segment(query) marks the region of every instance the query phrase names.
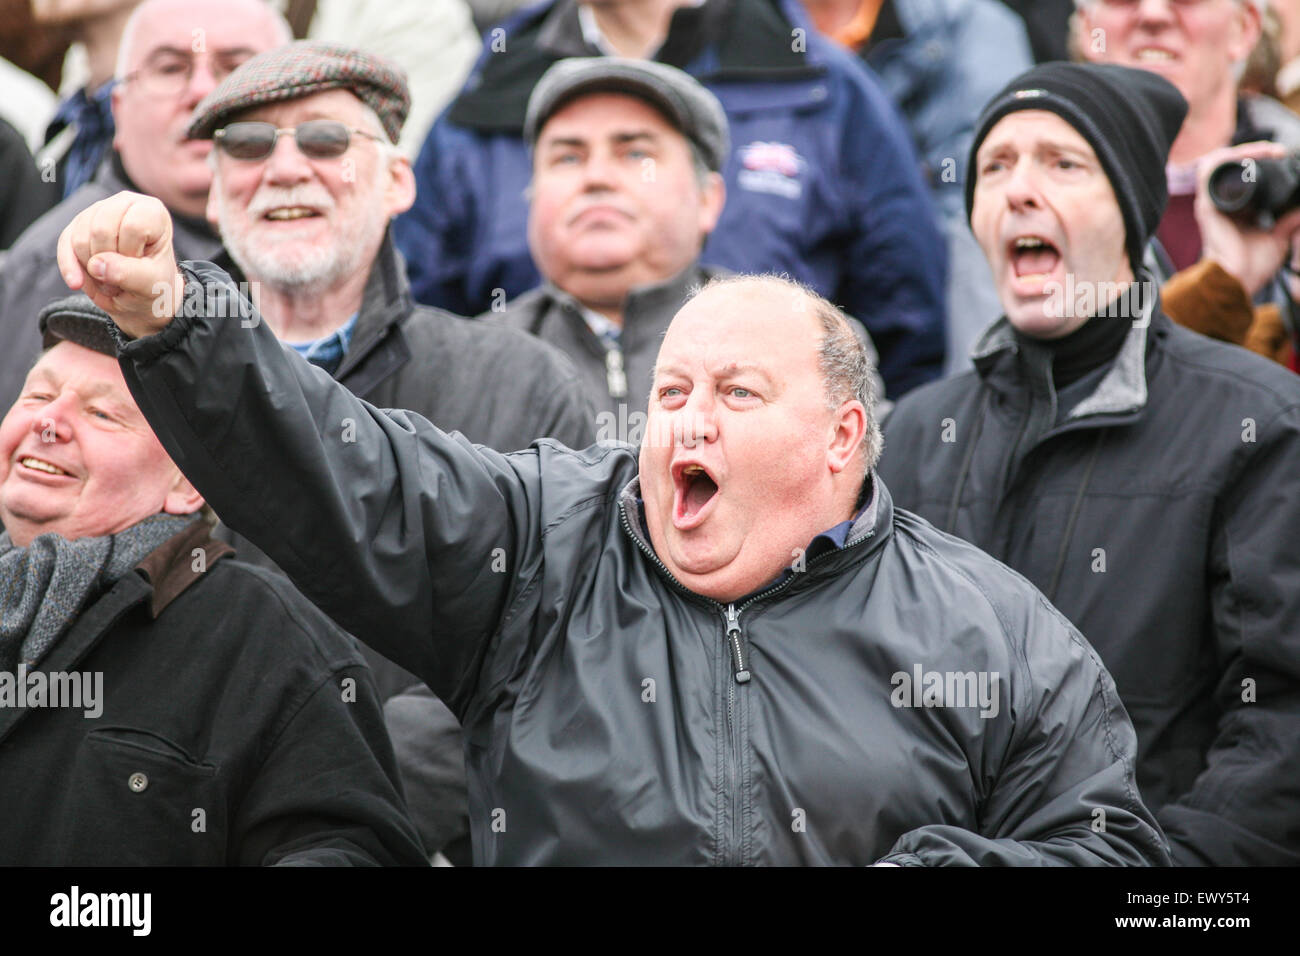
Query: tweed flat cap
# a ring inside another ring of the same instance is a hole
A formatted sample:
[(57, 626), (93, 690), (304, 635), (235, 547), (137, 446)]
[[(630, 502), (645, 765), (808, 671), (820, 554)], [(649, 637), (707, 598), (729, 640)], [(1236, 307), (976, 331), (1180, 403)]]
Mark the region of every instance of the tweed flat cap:
[(232, 115), (262, 105), (296, 99), (331, 89), (348, 89), (374, 110), (391, 140), (396, 143), (410, 108), (410, 94), (405, 72), (398, 66), (374, 54), (342, 44), (313, 41), (299, 41), (283, 47), (264, 52), (248, 60), (228, 76), (197, 105), (188, 132), (190, 139), (211, 139), (215, 130), (222, 127)]
[(580, 96), (602, 92), (622, 93), (642, 99), (657, 109), (696, 146), (708, 168), (716, 172), (721, 170), (729, 151), (729, 132), (725, 112), (715, 96), (691, 76), (676, 68), (655, 62), (627, 58), (602, 56), (564, 59), (553, 64), (538, 81), (528, 101), (524, 130), (525, 141), (534, 145), (547, 120), (566, 103)]
[(97, 306), (84, 294), (80, 293), (52, 301), (37, 314), (43, 348), (50, 348), (63, 339), (109, 356), (117, 358), (117, 345), (111, 329), (113, 323), (109, 315)]

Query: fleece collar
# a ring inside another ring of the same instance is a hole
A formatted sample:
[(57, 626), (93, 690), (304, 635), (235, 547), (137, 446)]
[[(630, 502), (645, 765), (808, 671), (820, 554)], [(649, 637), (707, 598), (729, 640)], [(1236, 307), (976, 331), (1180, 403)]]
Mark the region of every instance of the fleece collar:
[[(1147, 373), (1148, 335), (1152, 322), (1160, 315), (1158, 295), (1152, 295), (1121, 345), (1111, 366), (1092, 393), (1077, 404), (1067, 416), (1067, 422), (1095, 415), (1111, 415), (1131, 413), (1144, 408), (1148, 399)], [(979, 375), (987, 380), (1003, 355), (1016, 352), (1019, 348), (1013, 328), (1004, 315), (990, 325), (977, 340), (971, 354)]]

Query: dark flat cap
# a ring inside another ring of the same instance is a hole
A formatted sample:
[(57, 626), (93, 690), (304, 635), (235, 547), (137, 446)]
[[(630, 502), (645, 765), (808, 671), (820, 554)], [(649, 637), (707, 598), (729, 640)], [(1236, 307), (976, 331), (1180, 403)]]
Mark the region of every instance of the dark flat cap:
[(391, 140), (396, 143), (410, 108), (410, 93), (405, 72), (398, 66), (374, 54), (342, 44), (313, 41), (300, 41), (264, 52), (248, 60), (228, 76), (197, 105), (188, 132), (190, 139), (211, 139), (215, 130), (223, 127), (232, 115), (262, 105), (296, 99), (320, 92), (339, 88), (349, 90), (374, 110)]
[(524, 130), (525, 141), (534, 145), (547, 120), (565, 104), (580, 96), (603, 92), (621, 93), (642, 99), (658, 110), (696, 146), (709, 170), (720, 171), (729, 153), (729, 132), (725, 113), (717, 98), (694, 78), (680, 70), (657, 62), (626, 58), (602, 56), (561, 60), (552, 65), (537, 83), (528, 101)]
[(109, 315), (97, 306), (84, 294), (79, 293), (51, 302), (37, 314), (43, 348), (50, 348), (63, 339), (112, 357), (117, 358), (117, 346), (112, 331), (113, 322)]

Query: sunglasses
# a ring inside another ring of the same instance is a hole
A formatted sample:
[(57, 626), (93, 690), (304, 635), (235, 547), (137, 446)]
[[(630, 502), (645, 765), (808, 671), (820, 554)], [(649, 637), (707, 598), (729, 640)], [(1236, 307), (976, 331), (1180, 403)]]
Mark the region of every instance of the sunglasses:
[(348, 127), (341, 122), (330, 120), (313, 120), (301, 124), (295, 128), (278, 128), (267, 122), (236, 122), (216, 131), (214, 135), (216, 146), (233, 159), (249, 161), (265, 159), (272, 153), (281, 133), (293, 133), (298, 149), (307, 157), (313, 159), (332, 159), (342, 155), (349, 149), (352, 133), (380, 142), (381, 137), (360, 129)]

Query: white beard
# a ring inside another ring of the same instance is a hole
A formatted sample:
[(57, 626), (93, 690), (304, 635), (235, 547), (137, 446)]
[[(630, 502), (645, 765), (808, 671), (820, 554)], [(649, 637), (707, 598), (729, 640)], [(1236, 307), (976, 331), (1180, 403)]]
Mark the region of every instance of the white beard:
[[(341, 230), (333, 234), (329, 243), (321, 245), (298, 242), (291, 236), (258, 235), (258, 226), (266, 210), (279, 206), (303, 205), (317, 208), (329, 215), (337, 209), (333, 199), (322, 187), (303, 186), (290, 189), (263, 189), (258, 191), (248, 209), (239, 215), (218, 192), (218, 226), (223, 241), (233, 260), (250, 280), (260, 282), (277, 291), (292, 294), (322, 294), (343, 278), (370, 266), (363, 259), (377, 246), (387, 225), (387, 218), (378, 202), (366, 203), (355, 231), (349, 236)], [(214, 181), (213, 188), (220, 190), (220, 184)]]

